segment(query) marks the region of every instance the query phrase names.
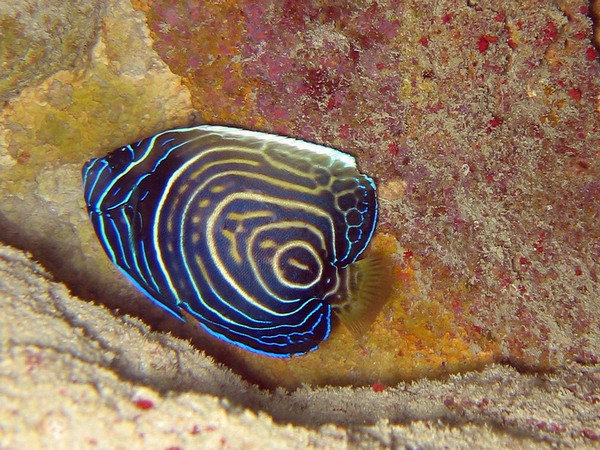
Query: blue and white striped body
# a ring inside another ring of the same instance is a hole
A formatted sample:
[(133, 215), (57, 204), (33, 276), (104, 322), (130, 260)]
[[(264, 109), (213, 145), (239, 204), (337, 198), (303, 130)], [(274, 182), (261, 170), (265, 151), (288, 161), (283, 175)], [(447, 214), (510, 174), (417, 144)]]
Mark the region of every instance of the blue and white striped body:
[(370, 241), (377, 218), (376, 187), (370, 178), (358, 172), (354, 158), (337, 150), (284, 137), (232, 128), (205, 125), (167, 131), (116, 150), (105, 157), (91, 160), (83, 168), (85, 199), (94, 228), (108, 256), (140, 290), (160, 306), (180, 318), (182, 309), (194, 316), (211, 333), (225, 340), (259, 353), (284, 357), (315, 349), (330, 334), (332, 306), (342, 301), (347, 287), (344, 268), (354, 262)]

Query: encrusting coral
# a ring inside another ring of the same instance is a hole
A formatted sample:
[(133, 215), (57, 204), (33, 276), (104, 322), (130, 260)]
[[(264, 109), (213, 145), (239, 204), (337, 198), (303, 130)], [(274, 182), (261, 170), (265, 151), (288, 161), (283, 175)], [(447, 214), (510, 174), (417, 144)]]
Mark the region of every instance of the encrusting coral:
[(598, 88), (598, 56), (591, 42), (591, 24), (588, 8), (572, 1), (554, 5), (481, 2), (462, 5), (446, 0), (425, 11), (418, 2), (379, 1), (359, 8), (353, 3), (244, 1), (197, 4), (149, 0), (135, 4), (146, 13), (155, 48), (173, 71), (183, 77), (203, 120), (283, 133), (341, 148), (357, 156), (362, 169), (376, 178), (382, 187), (381, 234), (375, 241), (394, 256), (398, 276), (393, 298), (362, 343), (353, 341), (340, 326), (318, 352), (287, 363), (240, 353), (253, 372), (276, 383), (364, 383), (393, 380), (480, 366), (492, 360), (505, 360), (524, 367), (540, 369), (558, 367), (568, 359), (590, 362), (598, 361), (597, 264), (599, 231), (593, 212), (599, 201), (597, 155), (593, 150), (599, 143), (596, 99)]
[[(589, 7), (574, 0), (559, 3), (481, 2), (463, 4), (447, 0), (425, 10), (419, 2), (381, 1), (359, 6), (354, 3), (244, 1), (195, 2), (135, 1), (136, 13), (127, 2), (114, 0), (96, 31), (99, 39), (75, 72), (54, 65), (51, 76), (35, 86), (37, 78), (25, 77), (31, 85), (16, 96), (16, 82), (4, 90), (11, 96), (0, 114), (2, 148), (0, 218), (3, 240), (29, 250), (78, 294), (141, 317), (162, 330), (170, 330), (259, 382), (269, 385), (386, 383), (478, 367), (497, 360), (532, 369), (557, 368), (570, 361), (598, 363), (600, 345), (598, 311), (600, 232), (595, 215), (600, 199), (598, 159), (599, 133), (597, 99), (600, 75)], [(356, 341), (339, 326), (318, 352), (284, 362), (238, 351), (201, 335), (195, 328), (166, 319), (110, 267), (92, 233), (81, 200), (79, 169), (86, 159), (165, 128), (190, 123), (193, 108), (197, 120), (280, 133), (339, 148), (356, 156), (361, 170), (375, 178), (380, 188), (381, 211), (379, 230), (372, 245), (392, 255), (396, 277), (393, 296), (362, 341)]]

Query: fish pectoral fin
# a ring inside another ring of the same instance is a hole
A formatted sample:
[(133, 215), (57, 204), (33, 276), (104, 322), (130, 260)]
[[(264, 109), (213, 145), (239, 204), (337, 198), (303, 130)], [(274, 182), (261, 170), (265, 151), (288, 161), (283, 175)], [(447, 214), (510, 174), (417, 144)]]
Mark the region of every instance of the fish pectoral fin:
[(377, 254), (365, 258), (350, 265), (346, 268), (347, 284), (347, 295), (345, 301), (339, 304), (333, 305), (334, 311), (346, 328), (358, 339), (366, 333), (389, 298), (391, 291), (392, 264), (389, 257)]

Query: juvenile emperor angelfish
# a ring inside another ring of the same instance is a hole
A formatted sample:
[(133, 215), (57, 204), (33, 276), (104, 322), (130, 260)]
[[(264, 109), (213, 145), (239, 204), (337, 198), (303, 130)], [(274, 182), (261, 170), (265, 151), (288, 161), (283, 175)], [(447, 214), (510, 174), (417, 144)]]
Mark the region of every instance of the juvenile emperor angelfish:
[(375, 227), (378, 212), (375, 181), (358, 171), (354, 157), (334, 149), (281, 136), (220, 126), (202, 126), (165, 131), (87, 162), (82, 171), (87, 209), (97, 235), (109, 258), (147, 298), (183, 321), (185, 312), (192, 316), (210, 333), (224, 340), (252, 351), (278, 357), (286, 357), (314, 350), (331, 333), (332, 313), (357, 335), (364, 332), (386, 300), (389, 268), (379, 256), (356, 261), (370, 242)]

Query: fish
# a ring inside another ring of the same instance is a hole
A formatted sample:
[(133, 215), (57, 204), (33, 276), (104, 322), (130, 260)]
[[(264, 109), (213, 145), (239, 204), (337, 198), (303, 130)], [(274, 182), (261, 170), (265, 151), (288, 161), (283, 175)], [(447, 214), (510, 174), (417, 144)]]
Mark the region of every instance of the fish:
[(372, 178), (359, 172), (354, 157), (337, 149), (284, 136), (218, 125), (200, 125), (168, 130), (116, 149), (102, 157), (89, 160), (82, 168), (84, 198), (92, 225), (107, 256), (132, 284), (155, 304), (182, 321), (191, 316), (209, 333), (225, 341), (256, 353), (283, 358), (304, 354), (317, 348), (330, 334), (332, 325), (340, 321), (356, 336), (363, 336), (389, 297), (390, 264), (380, 255), (358, 259), (368, 246), (376, 227), (378, 212), (376, 185)]

